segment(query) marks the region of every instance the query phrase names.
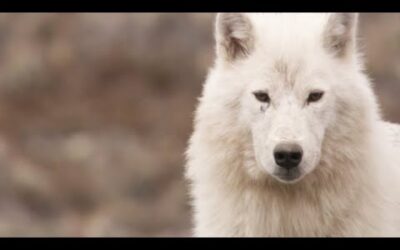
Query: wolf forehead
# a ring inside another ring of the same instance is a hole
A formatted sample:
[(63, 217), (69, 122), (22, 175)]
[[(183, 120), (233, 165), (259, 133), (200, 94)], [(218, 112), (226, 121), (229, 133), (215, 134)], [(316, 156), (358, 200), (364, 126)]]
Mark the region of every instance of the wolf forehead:
[(310, 57), (299, 57), (295, 60), (291, 60), (287, 57), (273, 58), (273, 57), (260, 61), (255, 59), (256, 67), (253, 62), (243, 66), (245, 68), (242, 74), (244, 79), (250, 75), (256, 75), (260, 77), (255, 79), (255, 85), (261, 88), (267, 82), (271, 85), (280, 85), (292, 88), (300, 84), (315, 82), (327, 78), (327, 72), (320, 68), (318, 63), (310, 62)]

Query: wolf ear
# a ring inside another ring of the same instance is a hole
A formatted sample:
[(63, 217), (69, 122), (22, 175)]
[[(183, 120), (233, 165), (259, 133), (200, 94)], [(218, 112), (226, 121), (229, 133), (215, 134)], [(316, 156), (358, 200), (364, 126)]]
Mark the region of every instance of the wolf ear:
[(243, 58), (249, 55), (253, 49), (254, 45), (253, 29), (250, 20), (244, 14), (238, 13), (218, 13), (216, 19), (216, 41), (217, 57), (225, 59), (227, 61), (231, 62), (236, 59)]
[(323, 44), (326, 49), (338, 58), (342, 58), (346, 57), (349, 53), (354, 52), (356, 44), (356, 35), (358, 19), (358, 13), (336, 13), (331, 15), (328, 19), (327, 24), (324, 31), (323, 38)]

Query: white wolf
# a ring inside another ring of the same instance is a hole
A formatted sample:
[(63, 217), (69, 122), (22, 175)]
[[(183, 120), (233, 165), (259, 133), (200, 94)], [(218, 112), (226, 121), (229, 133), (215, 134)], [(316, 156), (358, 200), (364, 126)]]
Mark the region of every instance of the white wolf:
[(194, 129), (187, 152), (186, 177), (190, 180), (194, 211), (195, 236), (400, 236), (400, 162), (397, 156), (400, 152), (400, 127), (383, 121), (370, 82), (363, 72), (362, 58), (357, 50), (356, 34), (358, 15), (353, 13), (337, 13), (333, 14), (317, 13), (265, 14), (226, 13), (216, 15), (216, 61), (208, 76), (196, 113)]

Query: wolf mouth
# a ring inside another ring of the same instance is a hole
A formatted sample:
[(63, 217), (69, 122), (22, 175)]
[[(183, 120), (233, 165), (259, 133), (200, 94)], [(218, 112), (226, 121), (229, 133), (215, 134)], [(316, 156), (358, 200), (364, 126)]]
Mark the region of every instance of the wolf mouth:
[(302, 175), (301, 171), (297, 168), (293, 169), (286, 169), (278, 167), (276, 170), (273, 174), (275, 178), (284, 183), (294, 183), (300, 180)]

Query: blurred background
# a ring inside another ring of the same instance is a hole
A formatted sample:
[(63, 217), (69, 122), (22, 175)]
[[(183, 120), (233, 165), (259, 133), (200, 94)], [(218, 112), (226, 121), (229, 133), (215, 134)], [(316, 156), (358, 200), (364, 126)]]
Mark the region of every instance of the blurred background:
[[(129, 14), (42, 14), (0, 14), (0, 236), (190, 236), (191, 219), (186, 184), (183, 178), (184, 150), (192, 129), (193, 111), (209, 66), (212, 64), (214, 54), (213, 31), (214, 14), (172, 14), (133, 13)], [(400, 14), (367, 13), (361, 14), (360, 31), (362, 46), (366, 54), (368, 72), (374, 82), (385, 118), (394, 122), (400, 122)]]

